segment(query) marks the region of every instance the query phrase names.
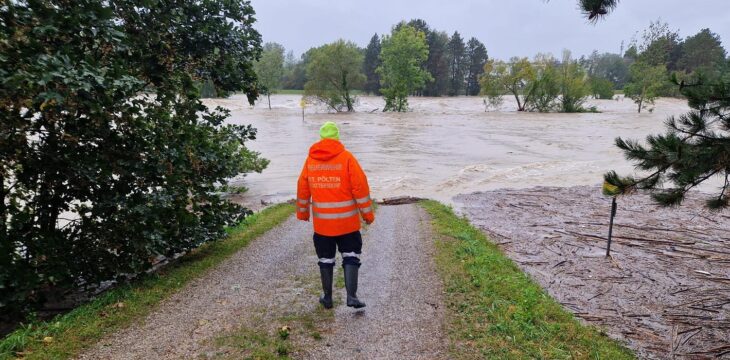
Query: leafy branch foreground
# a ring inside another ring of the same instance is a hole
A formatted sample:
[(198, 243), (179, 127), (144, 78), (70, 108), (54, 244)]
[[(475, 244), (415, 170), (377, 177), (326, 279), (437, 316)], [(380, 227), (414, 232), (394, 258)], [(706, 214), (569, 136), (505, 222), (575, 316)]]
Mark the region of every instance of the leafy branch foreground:
[(432, 216), (434, 229), (438, 237), (436, 241), (436, 264), (444, 283), (448, 309), (446, 329), (451, 345), (450, 354), (456, 358), (526, 359), (635, 359), (631, 351), (593, 327), (584, 326), (547, 294), (508, 258), (482, 232), (470, 225), (466, 219), (458, 218), (451, 209), (435, 201), (425, 201), (420, 204)]
[(0, 342), (0, 359), (9, 359), (20, 355), (26, 359), (65, 359), (75, 355), (85, 348), (92, 345), (105, 336), (149, 314), (159, 303), (187, 285), (191, 281), (200, 277), (247, 245), (254, 239), (283, 222), (293, 213), (294, 208), (290, 205), (275, 205), (247, 218), (241, 224), (228, 230), (228, 239), (206, 244), (188, 254), (169, 267), (148, 276), (135, 283), (121, 286), (105, 293), (94, 300), (50, 321), (29, 324), (13, 332)]

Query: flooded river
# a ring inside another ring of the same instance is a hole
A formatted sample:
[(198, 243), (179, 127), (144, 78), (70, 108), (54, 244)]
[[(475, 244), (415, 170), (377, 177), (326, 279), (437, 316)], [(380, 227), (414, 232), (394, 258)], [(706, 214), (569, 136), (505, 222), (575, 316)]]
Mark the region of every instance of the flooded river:
[(295, 197), (297, 178), (310, 145), (318, 139), (318, 129), (324, 121), (334, 121), (340, 125), (342, 142), (359, 160), (368, 175), (374, 197), (380, 199), (393, 196), (408, 195), (433, 198), (451, 203), (452, 197), (458, 194), (503, 188), (523, 188), (537, 186), (595, 185), (601, 182), (603, 173), (613, 169), (625, 174), (633, 170), (613, 143), (615, 137), (644, 138), (647, 134), (663, 132), (663, 122), (669, 115), (678, 115), (687, 111), (686, 101), (675, 99), (659, 99), (653, 112), (638, 113), (632, 100), (591, 100), (588, 105), (595, 105), (601, 113), (569, 114), (518, 113), (512, 98), (508, 99), (499, 111), (485, 112), (481, 97), (438, 98), (410, 98), (411, 113), (381, 113), (384, 102), (378, 97), (360, 97), (356, 113), (331, 114), (321, 107), (309, 106), (302, 121), (299, 95), (272, 95), (272, 110), (268, 109), (265, 100), (250, 108), (243, 97), (208, 101), (208, 105), (220, 105), (233, 110), (229, 122), (239, 124), (252, 124), (258, 129), (259, 139), (249, 145), (272, 162), (262, 174), (252, 174), (232, 180), (234, 184), (250, 188), (242, 200), (253, 205), (264, 201), (281, 201)]

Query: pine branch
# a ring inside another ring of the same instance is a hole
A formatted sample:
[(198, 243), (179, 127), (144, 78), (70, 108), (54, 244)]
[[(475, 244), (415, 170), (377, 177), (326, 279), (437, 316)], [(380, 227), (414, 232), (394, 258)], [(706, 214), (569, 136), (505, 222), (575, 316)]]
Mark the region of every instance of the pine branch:
[(591, 23), (595, 23), (599, 20), (603, 18), (617, 7), (619, 0), (579, 0), (579, 5), (584, 14)]

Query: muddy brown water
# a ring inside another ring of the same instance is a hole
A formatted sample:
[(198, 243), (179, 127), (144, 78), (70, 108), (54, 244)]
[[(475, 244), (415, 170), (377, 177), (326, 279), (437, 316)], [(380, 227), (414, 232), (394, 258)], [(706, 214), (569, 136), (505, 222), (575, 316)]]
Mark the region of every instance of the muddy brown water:
[(382, 113), (383, 101), (378, 97), (360, 97), (356, 113), (332, 114), (318, 106), (309, 106), (302, 121), (299, 95), (274, 95), (270, 111), (264, 102), (250, 108), (243, 97), (237, 96), (223, 100), (207, 100), (208, 105), (221, 105), (232, 110), (229, 122), (239, 124), (251, 124), (258, 129), (259, 140), (250, 143), (250, 147), (272, 161), (263, 174), (253, 174), (232, 181), (251, 189), (239, 200), (252, 205), (259, 205), (261, 201), (279, 201), (293, 198), (296, 190), (296, 180), (310, 145), (318, 139), (318, 127), (327, 120), (340, 124), (342, 141), (358, 158), (368, 175), (374, 197), (379, 198), (408, 195), (437, 199), (450, 203), (452, 197), (459, 194), (504, 188), (526, 188), (537, 186), (593, 185), (600, 182), (604, 172), (613, 169), (626, 173), (631, 171), (632, 167), (613, 144), (615, 137), (643, 138), (648, 134), (663, 132), (663, 123), (669, 115), (677, 115), (688, 111), (686, 101), (678, 99), (659, 99), (653, 112), (636, 113), (635, 105), (630, 99), (610, 100), (592, 100), (587, 104), (596, 106), (602, 113), (564, 114), (519, 113), (515, 111), (514, 99), (507, 98), (501, 110), (485, 112), (480, 97), (424, 98), (410, 97), (411, 113)]
[(701, 359), (730, 358), (730, 216), (729, 212), (713, 213), (703, 209), (704, 196), (694, 192), (682, 207), (674, 209), (661, 208), (654, 206), (647, 195), (635, 195), (619, 199), (610, 258), (605, 257), (610, 200), (601, 196), (599, 187), (580, 186), (565, 188), (546, 187), (520, 190), (491, 191), (458, 196), (456, 200), (472, 223), (489, 233), (505, 253), (545, 288), (550, 295), (586, 322), (600, 326), (611, 336), (626, 342), (641, 358), (658, 359)]

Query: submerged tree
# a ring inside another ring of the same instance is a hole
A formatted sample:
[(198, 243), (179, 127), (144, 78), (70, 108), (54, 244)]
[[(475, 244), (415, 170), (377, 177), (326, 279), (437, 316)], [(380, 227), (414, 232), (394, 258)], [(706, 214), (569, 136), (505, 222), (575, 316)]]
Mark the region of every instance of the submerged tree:
[(269, 109), (271, 109), (270, 95), (277, 92), (280, 88), (281, 81), (284, 74), (284, 54), (285, 50), (283, 46), (277, 43), (265, 43), (263, 49), (261, 58), (253, 65), (257, 75), (260, 93), (267, 96)]
[(570, 51), (564, 50), (563, 57), (559, 72), (560, 96), (560, 111), (568, 113), (584, 111), (583, 105), (590, 91), (584, 69), (576, 61), (572, 59)]
[(361, 88), (367, 77), (362, 73), (363, 55), (355, 43), (339, 40), (334, 43), (322, 46), (312, 53), (312, 57), (307, 67), (307, 74), (308, 80), (304, 88), (304, 95), (313, 97), (338, 112), (344, 110), (350, 112), (354, 111), (355, 96), (351, 93), (353, 89)]
[(547, 54), (538, 54), (535, 58), (533, 65), (534, 69), (534, 76), (527, 87), (522, 91), (526, 94), (531, 94), (532, 101), (527, 105), (527, 109), (531, 111), (548, 112), (557, 109), (556, 102), (560, 96), (560, 90), (561, 92), (559, 73), (556, 67), (557, 60), (551, 55)]
[(655, 99), (659, 96), (661, 90), (666, 82), (666, 69), (664, 65), (652, 66), (642, 61), (638, 61), (630, 66), (631, 81), (625, 85), (624, 90), (625, 96), (631, 98), (638, 106), (638, 113), (643, 109), (647, 108), (647, 104), (653, 104)]
[(533, 98), (532, 87), (535, 77), (535, 70), (530, 62), (527, 58), (512, 58), (509, 63), (492, 59), (488, 60), (484, 66), (484, 72), (481, 77), (480, 82), (482, 94), (486, 95), (488, 99), (492, 100), (507, 94), (511, 94), (515, 99), (517, 103), (518, 111), (526, 111), (532, 106)]
[(432, 80), (431, 76), (422, 66), (428, 57), (428, 49), (424, 33), (408, 25), (394, 28), (391, 35), (383, 37), (381, 55), (382, 65), (377, 69), (381, 77), (382, 91), (385, 98), (386, 103), (383, 111), (396, 111), (400, 112), (407, 111), (408, 107), (407, 96), (415, 91), (423, 88), (428, 81)]
[(614, 84), (609, 80), (604, 78), (598, 77), (591, 77), (588, 82), (590, 87), (591, 95), (596, 99), (613, 99), (614, 95)]

